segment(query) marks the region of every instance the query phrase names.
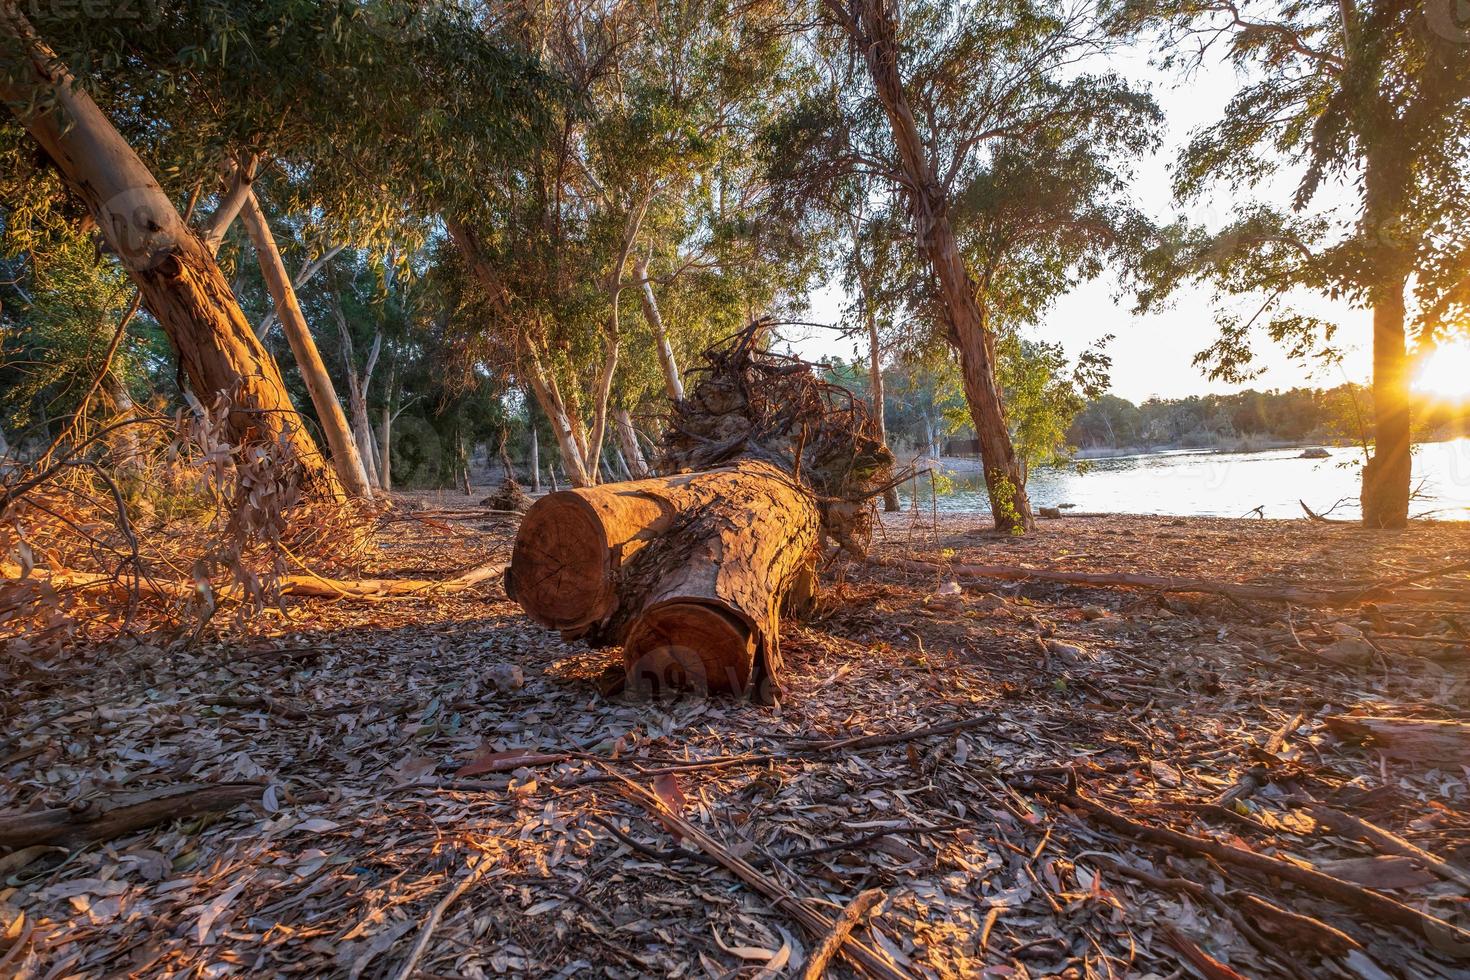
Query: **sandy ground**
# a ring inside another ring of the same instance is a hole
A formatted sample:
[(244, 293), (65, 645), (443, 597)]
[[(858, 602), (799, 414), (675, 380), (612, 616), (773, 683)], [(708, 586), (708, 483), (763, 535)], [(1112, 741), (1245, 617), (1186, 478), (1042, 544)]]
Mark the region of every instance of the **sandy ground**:
[[(1462, 574), (1422, 578), (1388, 597), (1323, 608), (1148, 589), (957, 579), (954, 564), (985, 563), (1338, 588), (1398, 579), (1464, 560), (1470, 525), (1432, 524), (1396, 534), (1295, 522), (1129, 517), (1060, 519), (1023, 538), (998, 537), (962, 517), (933, 527), (902, 513), (885, 522), (874, 556), (935, 562), (923, 567), (833, 561), (816, 615), (782, 633), (790, 679), (779, 707), (686, 697), (649, 703), (604, 696), (597, 680), (615, 652), (590, 650), (532, 626), (498, 589), (370, 603), (292, 600), (282, 613), (182, 650), (141, 637), (15, 682), (0, 748), (0, 807), (31, 812), (179, 784), (253, 783), (246, 804), (83, 846), (0, 849), (0, 976), (399, 976), (424, 938), (414, 976), (796, 976), (821, 939), (800, 927), (789, 901), (832, 915), (869, 888), (884, 899), (855, 935), (902, 974), (921, 976), (1466, 976), (1469, 934), (1433, 925), (1470, 926), (1464, 876), (1470, 843), (1465, 746), (1356, 738), (1337, 721), (1346, 714), (1469, 722), (1470, 581)], [(383, 523), (373, 573), (443, 575), (505, 555), (514, 523), (476, 510), (462, 495), (418, 496)], [(724, 849), (761, 870), (786, 897), (773, 900), (690, 849), (611, 773), (652, 788)], [(1448, 863), (1405, 857), (1322, 822), (1310, 802), (1385, 827)], [(1332, 876), (1337, 892), (1199, 850), (1190, 840)], [(1144, 838), (1150, 828), (1186, 833), (1183, 842)]]

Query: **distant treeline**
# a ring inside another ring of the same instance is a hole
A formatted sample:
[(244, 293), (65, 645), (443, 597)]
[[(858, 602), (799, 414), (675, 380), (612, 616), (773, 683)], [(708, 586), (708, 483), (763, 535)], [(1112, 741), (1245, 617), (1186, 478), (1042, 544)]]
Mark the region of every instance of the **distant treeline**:
[[(1068, 440), (1079, 449), (1262, 447), (1275, 443), (1322, 442), (1357, 445), (1372, 436), (1374, 416), (1371, 392), (1359, 385), (1345, 384), (1329, 389), (1247, 390), (1231, 394), (1212, 394), (1174, 399), (1151, 398), (1139, 404), (1109, 393), (1088, 403), (1068, 430)], [(1449, 438), (1470, 433), (1470, 407), (1427, 403), (1417, 406), (1416, 436), (1421, 439)]]
[[(1371, 392), (1362, 385), (1344, 384), (1328, 389), (1255, 390), (1133, 402), (1109, 393), (1088, 400), (1067, 379), (1065, 370), (1054, 370), (1041, 399), (1007, 388), (1008, 420), (1018, 444), (1028, 449), (1031, 465), (1064, 462), (1074, 455), (1190, 448), (1244, 450), (1310, 443), (1359, 446), (1372, 438), (1375, 417)], [(899, 454), (976, 455), (975, 435), (955, 368), (949, 363), (918, 365), (901, 361), (884, 368), (886, 425), (889, 442)], [(1425, 399), (1414, 405), (1414, 440), (1431, 441), (1470, 435), (1470, 403), (1450, 405)], [(865, 400), (870, 398), (869, 374), (861, 361), (832, 358), (826, 362), (829, 377)], [(1002, 370), (1002, 377), (1025, 377), (1024, 372)], [(1046, 435), (1040, 440), (1021, 438), (1038, 430)]]

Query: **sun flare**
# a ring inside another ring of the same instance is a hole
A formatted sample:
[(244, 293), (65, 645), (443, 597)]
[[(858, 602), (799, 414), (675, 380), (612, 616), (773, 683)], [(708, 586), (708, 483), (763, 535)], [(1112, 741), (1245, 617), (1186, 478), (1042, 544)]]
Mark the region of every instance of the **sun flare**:
[(1422, 395), (1441, 400), (1459, 402), (1470, 401), (1470, 341), (1458, 340), (1442, 344), (1420, 360), (1414, 374), (1413, 389)]

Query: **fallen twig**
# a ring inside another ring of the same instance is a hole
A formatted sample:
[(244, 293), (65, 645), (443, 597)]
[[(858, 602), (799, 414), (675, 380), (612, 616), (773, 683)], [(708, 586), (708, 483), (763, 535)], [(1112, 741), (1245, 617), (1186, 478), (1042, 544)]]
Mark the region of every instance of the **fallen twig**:
[(482, 855), (477, 863), (431, 911), (420, 930), (418, 937), (407, 958), (394, 976), (396, 980), (408, 980), (427, 947), (429, 942), (445, 911), (487, 871), (494, 862), (487, 856)]
[(43, 843), (73, 847), (92, 842), (110, 840), (166, 821), (233, 809), (242, 803), (259, 798), (266, 787), (257, 783), (222, 783), (218, 784), (184, 784), (128, 794), (109, 799), (82, 801), (80, 805), (29, 812), (0, 811), (0, 846), (16, 849)]
[[(830, 918), (812, 908), (778, 882), (719, 844), (692, 823), (669, 807), (655, 794), (629, 779), (614, 774), (618, 778), (627, 797), (658, 818), (682, 837), (692, 842), (737, 877), (773, 901), (777, 907), (791, 915), (814, 937), (826, 936), (834, 930), (835, 924)], [(841, 952), (855, 966), (873, 976), (890, 980), (901, 980), (910, 976), (880, 953), (848, 934), (842, 938)]]
[(1444, 949), (1460, 948), (1470, 955), (1470, 932), (1434, 916), (1381, 894), (1312, 869), (1206, 838), (1199, 838), (1173, 830), (1137, 823), (1096, 801), (1068, 792), (1042, 789), (1060, 802), (1132, 837), (1195, 854), (1212, 857), (1218, 861), (1291, 882), (1318, 895), (1370, 913), (1382, 922), (1397, 925), (1443, 941), (1435, 944)]
[(863, 749), (897, 744), (935, 735), (949, 734), (982, 726), (996, 720), (992, 714), (982, 714), (901, 732), (857, 736), (815, 743), (793, 749), (800, 754), (823, 753), (846, 749)]
[(1361, 819), (1319, 803), (1308, 802), (1298, 804), (1316, 820), (1339, 834), (1365, 840), (1383, 851), (1410, 857), (1445, 880), (1470, 887), (1470, 873), (1448, 863), (1392, 832)]
[(819, 980), (825, 973), (830, 962), (862, 918), (885, 898), (884, 893), (877, 889), (870, 889), (862, 892), (845, 907), (828, 933), (813, 952), (802, 974), (803, 980)]
[(990, 578), (1013, 581), (1039, 581), (1072, 584), (1145, 588), (1168, 592), (1222, 595), (1232, 598), (1294, 603), (1311, 606), (1351, 606), (1371, 598), (1383, 598), (1405, 585), (1428, 578), (1450, 574), (1470, 568), (1470, 563), (1460, 563), (1416, 575), (1353, 589), (1315, 590), (1285, 585), (1278, 586), (1231, 583), (1199, 579), (1175, 578), (1129, 573), (1103, 573), (1031, 568), (1022, 566), (965, 564), (947, 565), (923, 559), (875, 558), (874, 563), (913, 571), (934, 572), (944, 570), (946, 574), (961, 578)]

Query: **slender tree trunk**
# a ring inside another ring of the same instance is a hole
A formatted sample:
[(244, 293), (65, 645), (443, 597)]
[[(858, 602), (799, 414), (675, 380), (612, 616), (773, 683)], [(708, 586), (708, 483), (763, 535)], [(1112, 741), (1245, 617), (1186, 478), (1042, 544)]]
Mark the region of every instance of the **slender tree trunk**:
[(378, 463), (379, 467), (379, 485), (383, 491), (390, 491), (392, 486), (391, 475), (391, 428), (393, 420), (392, 405), (396, 375), (396, 365), (391, 365), (385, 395), (379, 437)]
[(371, 487), (359, 446), (348, 426), (332, 382), (312, 334), (305, 321), (273, 235), (252, 191), (246, 195), (240, 215), (256, 252), (258, 263), (299, 370), (305, 383), (331, 451), (333, 465), (344, 486), (351, 495), (363, 499), (372, 499)]
[[(864, 307), (870, 342), (870, 362), (869, 366), (871, 398), (871, 413), (877, 429), (880, 442), (887, 447), (884, 382), (882, 373), (880, 340), (877, 319), (873, 314), (865, 295)], [(884, 493), (883, 500), (885, 512), (897, 512), (900, 508), (898, 495), (896, 487), (889, 487)]]
[(859, 0), (859, 20), (851, 21), (848, 8), (834, 0), (826, 0), (841, 20), (855, 30), (877, 93), (884, 107), (908, 179), (919, 249), (935, 276), (948, 322), (951, 342), (959, 355), (965, 392), (978, 436), (995, 526), (1000, 530), (1018, 534), (1035, 526), (1021, 468), (1009, 436), (983, 316), (975, 296), (975, 284), (965, 264), (949, 220), (948, 206), (907, 100), (898, 66), (899, 50), (887, 0)]
[(348, 381), (348, 402), (353, 437), (367, 474), (369, 483), (374, 489), (380, 486), (374, 453), (371, 425), (369, 419), (367, 394), (382, 345), (382, 331), (376, 332), (366, 363), (360, 373), (356, 363), (355, 350), (350, 329), (338, 299), (334, 291), (332, 305), (332, 311), (338, 327), (344, 361), (345, 375)]
[(292, 405), (275, 362), (257, 340), (212, 255), (184, 221), (143, 162), (35, 32), (13, 0), (0, 0), (0, 40), (28, 60), (29, 77), (0, 86), (0, 96), (16, 111), (18, 119), (56, 165), (69, 188), (82, 201), (143, 297), (144, 304), (167, 333), (196, 396), (207, 401), (223, 396), (230, 398), (229, 436), (236, 445), (279, 444), (298, 462), (308, 483), (333, 496), (342, 491)]
[(636, 431), (629, 413), (626, 409), (618, 408), (614, 414), (617, 430), (617, 435), (623, 458), (633, 479), (643, 479), (649, 475), (649, 468), (638, 443)]
[(574, 486), (583, 487), (590, 486), (596, 481), (589, 479), (582, 463), (582, 450), (578, 444), (572, 422), (555, 386), (555, 380), (547, 377), (534, 338), (523, 332), (524, 357), (527, 364), (527, 375), (542, 411), (546, 414), (550, 423), (564, 462)]
[(648, 258), (636, 259), (634, 274), (639, 286), (640, 303), (646, 320), (654, 337), (668, 397), (674, 404), (684, 400), (684, 389), (677, 362), (648, 275)]
[[(322, 255), (306, 263), (292, 281), (292, 289), (297, 292), (307, 283), (339, 253), (345, 246), (340, 244), (330, 249)], [(275, 311), (271, 310), (256, 328), (256, 336), (263, 341), (278, 320)]]
[(1401, 285), (1398, 291), (1386, 290), (1376, 303), (1373, 312), (1373, 397), (1375, 416), (1375, 440), (1373, 454), (1363, 470), (1361, 500), (1364, 526), (1376, 528), (1402, 528), (1407, 526), (1412, 472), (1409, 372), (1405, 325), (1405, 307)]
[(586, 449), (589, 460), (601, 457), (605, 439), (611, 390), (619, 358), (620, 342), (615, 293), (613, 311), (610, 315), (607, 333), (604, 339), (605, 354), (603, 368), (598, 379), (593, 410), (593, 425)]
[(541, 480), (539, 466), (539, 450), (538, 431), (533, 417), (529, 431), (530, 437), (530, 454), (529, 465), (532, 481), (532, 493), (541, 493)]

